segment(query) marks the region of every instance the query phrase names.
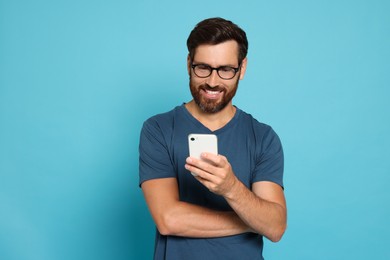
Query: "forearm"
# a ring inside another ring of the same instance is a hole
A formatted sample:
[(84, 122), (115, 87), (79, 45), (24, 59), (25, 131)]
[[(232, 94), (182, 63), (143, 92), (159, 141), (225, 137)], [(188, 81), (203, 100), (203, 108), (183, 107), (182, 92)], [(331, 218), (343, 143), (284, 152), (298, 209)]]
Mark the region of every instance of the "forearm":
[(155, 220), (160, 233), (164, 235), (169, 235), (189, 237), (199, 238), (212, 237), (220, 237), (239, 234), (250, 231), (249, 227), (240, 219), (234, 211), (217, 211), (191, 204), (184, 202), (176, 202), (174, 206), (171, 206), (169, 210), (164, 211), (162, 218), (158, 221)]
[(272, 241), (276, 242), (280, 240), (286, 228), (286, 211), (285, 204), (281, 204), (263, 199), (247, 188), (247, 187), (239, 181), (233, 186), (231, 191), (225, 197), (225, 198), (229, 204), (241, 219), (245, 223), (255, 232), (263, 235)]
[(237, 215), (234, 211), (227, 212), (223, 211), (217, 211), (189, 203), (180, 201), (178, 193), (177, 183), (175, 178), (164, 178), (160, 179), (150, 180), (143, 183), (142, 187), (147, 204), (159, 232), (164, 235), (170, 235), (192, 237), (196, 238), (205, 237), (217, 237), (233, 235), (248, 232), (249, 228)]

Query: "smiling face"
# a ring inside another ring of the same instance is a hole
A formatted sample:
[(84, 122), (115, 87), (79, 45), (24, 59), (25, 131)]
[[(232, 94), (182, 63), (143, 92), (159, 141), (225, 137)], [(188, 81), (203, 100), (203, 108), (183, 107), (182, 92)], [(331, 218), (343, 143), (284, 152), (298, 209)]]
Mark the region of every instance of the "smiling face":
[[(193, 60), (188, 57), (188, 70), (190, 77), (190, 87), (191, 93), (195, 102), (202, 111), (208, 113), (215, 113), (221, 111), (227, 106), (232, 104), (232, 98), (234, 97), (238, 87), (239, 80), (243, 79), (246, 68), (246, 59), (244, 59), (240, 65), (238, 61), (238, 45), (236, 41), (231, 40), (215, 45), (201, 45), (196, 48), (195, 54)], [(227, 66), (235, 68), (240, 67), (240, 69), (232, 79), (227, 80), (219, 78), (217, 71), (213, 70), (210, 76), (206, 78), (201, 78), (195, 75), (193, 69), (191, 68), (191, 64), (203, 64), (208, 65), (214, 68), (218, 68), (222, 66)]]

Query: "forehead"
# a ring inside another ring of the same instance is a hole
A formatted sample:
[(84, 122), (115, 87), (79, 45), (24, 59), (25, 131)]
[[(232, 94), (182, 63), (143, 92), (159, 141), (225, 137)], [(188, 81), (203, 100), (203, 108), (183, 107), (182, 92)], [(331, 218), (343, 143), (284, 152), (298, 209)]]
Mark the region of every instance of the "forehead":
[(198, 46), (195, 51), (194, 62), (199, 63), (204, 63), (213, 66), (229, 65), (234, 66), (238, 66), (238, 44), (235, 40), (231, 40), (219, 44), (213, 45), (206, 44)]

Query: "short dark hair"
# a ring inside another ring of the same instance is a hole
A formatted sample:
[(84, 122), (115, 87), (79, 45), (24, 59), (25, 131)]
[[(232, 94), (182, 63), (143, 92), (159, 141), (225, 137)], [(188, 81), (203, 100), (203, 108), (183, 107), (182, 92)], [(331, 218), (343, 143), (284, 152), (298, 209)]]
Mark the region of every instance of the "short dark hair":
[(209, 44), (214, 45), (225, 42), (230, 40), (234, 40), (238, 43), (239, 49), (238, 57), (238, 61), (240, 64), (246, 56), (248, 51), (248, 41), (245, 32), (238, 26), (232, 22), (228, 20), (221, 18), (218, 17), (206, 19), (198, 23), (195, 27), (191, 32), (187, 40), (187, 46), (191, 60), (193, 60), (195, 53), (195, 49), (200, 45), (205, 44)]

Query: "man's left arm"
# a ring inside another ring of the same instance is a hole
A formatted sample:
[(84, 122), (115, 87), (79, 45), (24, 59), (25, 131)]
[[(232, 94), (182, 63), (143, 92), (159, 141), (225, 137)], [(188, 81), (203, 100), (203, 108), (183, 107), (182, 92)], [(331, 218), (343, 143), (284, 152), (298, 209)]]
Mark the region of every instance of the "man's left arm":
[(282, 187), (275, 183), (266, 181), (255, 182), (252, 186), (252, 190), (248, 189), (235, 175), (229, 162), (224, 156), (205, 153), (202, 156), (202, 160), (198, 160), (194, 158), (187, 158), (186, 169), (197, 174), (195, 178), (205, 186), (212, 192), (223, 196), (232, 208), (237, 214), (253, 231), (262, 235), (274, 242), (279, 241), (284, 233), (287, 225), (287, 212), (286, 203)]

